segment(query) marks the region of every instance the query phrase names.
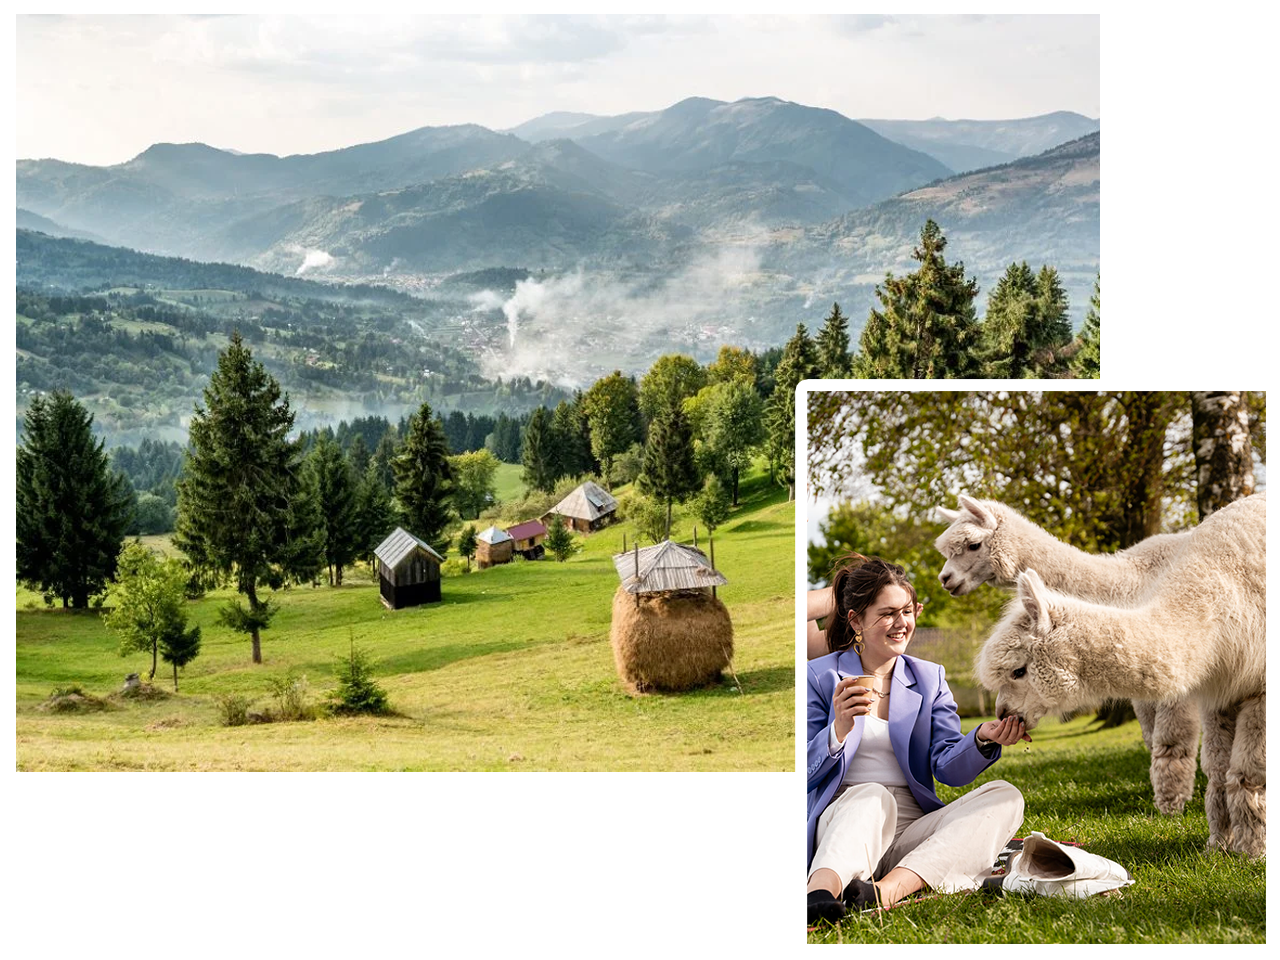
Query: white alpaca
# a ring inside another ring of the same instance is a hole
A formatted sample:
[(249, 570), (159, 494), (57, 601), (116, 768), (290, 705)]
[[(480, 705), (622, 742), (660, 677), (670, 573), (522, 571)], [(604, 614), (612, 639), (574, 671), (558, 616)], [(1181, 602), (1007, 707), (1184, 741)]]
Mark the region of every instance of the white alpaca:
[[(938, 579), (953, 597), (963, 595), (988, 582), (1004, 587), (1013, 587), (1020, 572), (1033, 568), (1050, 588), (1085, 600), (1111, 604), (1131, 604), (1141, 599), (1171, 561), (1187, 544), (1191, 533), (1154, 535), (1116, 554), (1090, 554), (1064, 543), (1005, 504), (992, 501), (979, 501), (961, 494), (958, 512), (939, 507), (937, 512), (952, 524), (935, 540), (935, 547), (947, 558)], [(1160, 703), (1136, 699), (1133, 704), (1151, 759), (1150, 775), (1156, 808), (1164, 814), (1178, 815), (1194, 791), (1197, 745), (1201, 734), (1196, 703), (1183, 699)]]
[(1205, 735), (1202, 760), (1209, 782), (1206, 798), (1210, 848), (1232, 849), (1256, 857), (1265, 853), (1265, 569), (1266, 565), (1265, 496), (1258, 495), (1235, 502), (1211, 515), (1190, 534), (1190, 540), (1139, 604), (1128, 607), (1106, 606), (1050, 591), (1033, 569), (1018, 577), (1018, 596), (980, 653), (977, 670), (983, 683), (997, 692), (997, 715), (1020, 715), (1031, 729), (1047, 713), (1077, 708), (1107, 697), (1127, 697), (1160, 701), (1187, 696), (1199, 703)]

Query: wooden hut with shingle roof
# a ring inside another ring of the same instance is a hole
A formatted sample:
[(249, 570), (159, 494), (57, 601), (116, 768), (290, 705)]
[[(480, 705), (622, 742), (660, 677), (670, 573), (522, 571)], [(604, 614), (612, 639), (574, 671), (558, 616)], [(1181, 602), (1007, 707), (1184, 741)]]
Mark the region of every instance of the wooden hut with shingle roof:
[(429, 544), (398, 526), (374, 551), (376, 565), (378, 573), (381, 599), (392, 610), (441, 600), (441, 565), (444, 559)]
[(588, 480), (576, 488), (546, 514), (540, 518), (544, 524), (553, 515), (559, 514), (564, 520), (565, 525), (575, 532), (589, 533), (612, 521), (618, 506), (617, 500), (600, 486)]
[(540, 520), (529, 520), (511, 527), (506, 528), (506, 532), (512, 539), (514, 552), (521, 555), (527, 560), (537, 560), (542, 558), (546, 552), (543, 544), (548, 532), (546, 527)]

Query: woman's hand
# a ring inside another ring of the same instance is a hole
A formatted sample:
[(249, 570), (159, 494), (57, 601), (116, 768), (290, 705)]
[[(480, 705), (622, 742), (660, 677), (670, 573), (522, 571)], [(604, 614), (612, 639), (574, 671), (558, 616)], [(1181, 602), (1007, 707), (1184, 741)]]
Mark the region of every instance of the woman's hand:
[(853, 727), (855, 716), (868, 714), (873, 701), (870, 696), (872, 691), (865, 687), (855, 685), (855, 678), (847, 677), (838, 681), (833, 693), (832, 710), (834, 728), (837, 739), (842, 743)]
[(1010, 746), (1022, 740), (1031, 743), (1031, 738), (1026, 732), (1024, 723), (1020, 718), (1010, 715), (999, 721), (987, 721), (980, 725), (977, 732), (980, 737), (985, 740), (995, 742), (1003, 746)]

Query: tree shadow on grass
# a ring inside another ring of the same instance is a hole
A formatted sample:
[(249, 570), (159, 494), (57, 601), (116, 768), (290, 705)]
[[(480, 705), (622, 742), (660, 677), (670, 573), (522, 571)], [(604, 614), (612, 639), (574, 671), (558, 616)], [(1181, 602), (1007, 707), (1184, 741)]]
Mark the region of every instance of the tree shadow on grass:
[(519, 640), (434, 646), (389, 657), (376, 659), (375, 668), (380, 675), (393, 675), (434, 671), (458, 662), (505, 652), (527, 649), (529, 645), (528, 641)]
[[(740, 673), (736, 676), (744, 694), (759, 694), (791, 690), (795, 689), (795, 672), (792, 666), (768, 668)], [(726, 670), (726, 679), (728, 686), (733, 687), (733, 677)]]

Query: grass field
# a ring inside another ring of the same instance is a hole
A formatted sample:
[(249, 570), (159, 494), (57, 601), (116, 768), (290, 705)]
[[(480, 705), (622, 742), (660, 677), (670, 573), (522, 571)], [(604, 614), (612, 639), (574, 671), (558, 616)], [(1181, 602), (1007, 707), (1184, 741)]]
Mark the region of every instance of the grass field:
[[(810, 943), (1266, 943), (1266, 863), (1224, 853), (1204, 854), (1208, 831), (1203, 805), (1204, 775), (1198, 773), (1196, 793), (1180, 817), (1163, 817), (1154, 810), (1148, 776), (1149, 755), (1143, 746), (1136, 721), (1112, 730), (1097, 730), (1086, 716), (1067, 723), (1045, 722), (1033, 733), (1034, 743), (1005, 749), (1004, 756), (975, 783), (1004, 778), (1022, 790), (1026, 805), (1021, 837), (1036, 829), (1055, 841), (1070, 841), (1124, 865), (1137, 882), (1121, 891), (1084, 900), (996, 895), (980, 892), (932, 897), (877, 914), (849, 916), (838, 926), (822, 925), (809, 931)], [(941, 798), (949, 801), (969, 789), (938, 788)], [(981, 721), (976, 718), (963, 724), (966, 730)]]
[[(192, 619), (204, 630), (201, 655), (180, 674), (180, 693), (144, 703), (115, 699), (126, 674), (150, 669), (147, 655), (117, 656), (117, 642), (95, 614), (46, 609), (35, 594), (17, 589), (16, 756), (19, 770), (680, 770), (777, 771), (794, 769), (793, 506), (784, 491), (757, 471), (743, 485), (742, 502), (715, 537), (715, 563), (731, 581), (718, 592), (732, 614), (735, 632), (734, 662), (720, 685), (679, 695), (627, 696), (617, 676), (609, 640), (610, 604), (619, 582), (610, 557), (635, 535), (625, 522), (578, 540), (583, 549), (567, 562), (518, 562), (444, 580), (443, 602), (394, 612), (384, 609), (367, 569), (350, 570), (343, 588), (295, 587), (276, 595), (281, 610), (263, 637), (263, 665), (251, 664), (248, 640), (217, 624), (216, 611), (232, 593), (223, 590), (191, 604)], [(396, 716), (221, 726), (215, 695), (237, 693), (269, 706), (272, 679), (304, 675), (314, 701), (332, 687), (336, 661), (354, 642), (373, 657), (377, 679), (389, 693)], [(107, 710), (55, 714), (41, 708), (52, 690), (73, 685), (108, 701)], [(161, 663), (154, 687), (172, 691), (167, 665)], [(690, 538), (687, 520), (673, 529), (673, 538)]]

